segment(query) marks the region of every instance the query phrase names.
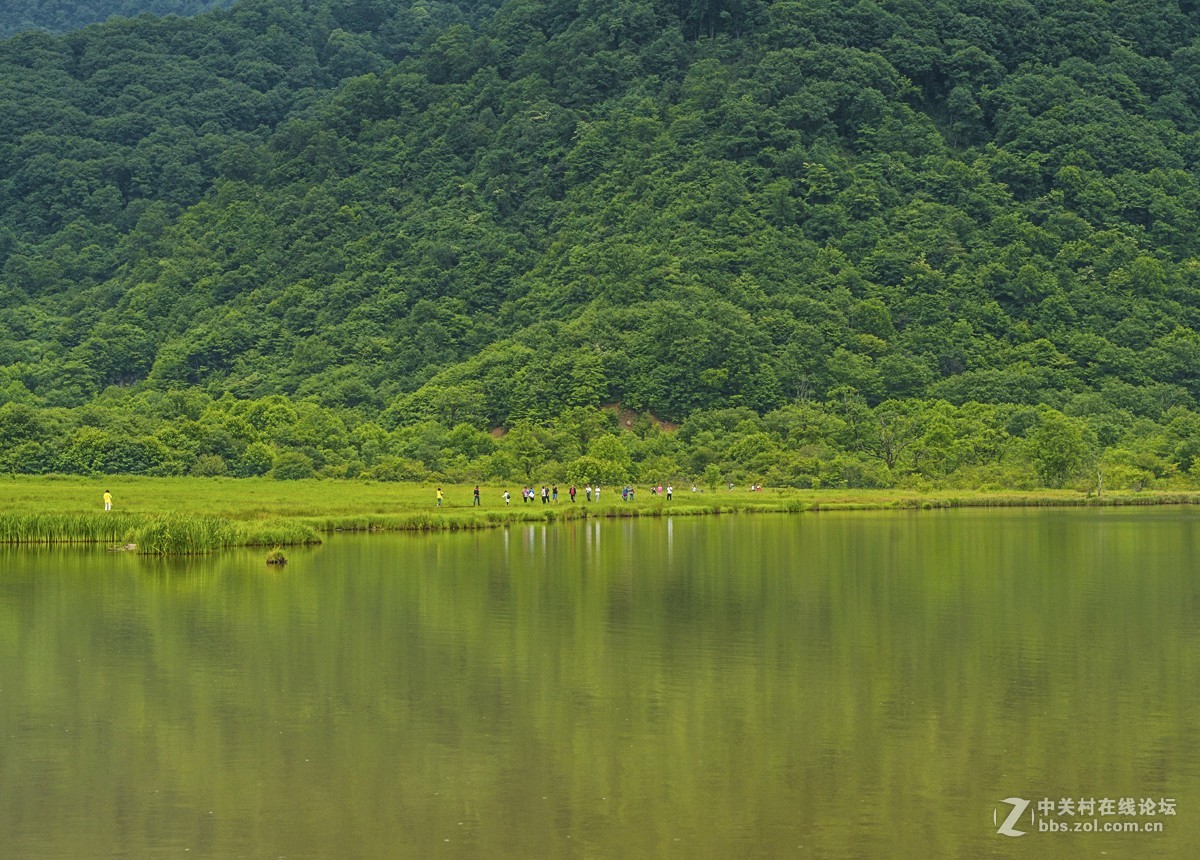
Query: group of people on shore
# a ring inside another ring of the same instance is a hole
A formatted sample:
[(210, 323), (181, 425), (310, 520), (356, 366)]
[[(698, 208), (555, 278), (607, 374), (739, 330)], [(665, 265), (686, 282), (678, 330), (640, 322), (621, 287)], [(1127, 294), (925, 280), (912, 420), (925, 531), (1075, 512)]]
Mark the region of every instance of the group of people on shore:
[[(668, 485), (664, 488), (662, 484), (653, 485), (649, 488), (651, 495), (662, 497), (664, 494), (667, 500), (671, 501), (673, 497), (673, 485)], [(636, 488), (632, 485), (627, 485), (622, 488), (622, 501), (633, 502), (635, 499)]]
[[(540, 490), (540, 497), (543, 504), (548, 504), (552, 502), (557, 503), (559, 492), (557, 484), (551, 487), (543, 485)], [(524, 486), (521, 491), (522, 501), (525, 503), (535, 503), (539, 495), (539, 491), (534, 486)], [(575, 499), (575, 487), (573, 486), (568, 490), (573, 502)]]
[[(521, 488), (521, 499), (523, 504), (535, 504), (539, 497), (543, 504), (556, 504), (559, 499), (559, 489), (557, 485), (544, 485), (539, 489), (533, 486), (527, 485)], [(589, 482), (583, 489), (583, 494), (587, 502), (600, 502), (601, 488), (599, 484), (593, 486)], [(664, 496), (668, 502), (673, 499), (673, 486), (658, 484), (650, 487), (651, 495)], [(632, 502), (635, 497), (635, 488), (631, 485), (625, 485), (621, 492), (623, 501)], [(472, 490), (472, 506), (481, 506), (481, 488), (477, 485)], [(575, 485), (571, 485), (566, 492), (572, 503), (576, 502), (579, 491)], [(436, 487), (436, 506), (442, 508), (445, 496), (441, 487)], [(506, 489), (501, 495), (506, 506), (511, 504), (512, 494)]]
[[(557, 485), (547, 486), (543, 485), (540, 490), (540, 499), (543, 504), (557, 503), (559, 498), (559, 489)], [(534, 503), (539, 497), (539, 492), (534, 486), (524, 486), (521, 492), (523, 503)], [(592, 501), (594, 492), (598, 499), (599, 487), (592, 488), (590, 484), (584, 487), (587, 501)], [(566, 492), (572, 503), (577, 500), (578, 490), (575, 485), (571, 485)], [(510, 495), (506, 490), (503, 495), (506, 505), (510, 499)]]

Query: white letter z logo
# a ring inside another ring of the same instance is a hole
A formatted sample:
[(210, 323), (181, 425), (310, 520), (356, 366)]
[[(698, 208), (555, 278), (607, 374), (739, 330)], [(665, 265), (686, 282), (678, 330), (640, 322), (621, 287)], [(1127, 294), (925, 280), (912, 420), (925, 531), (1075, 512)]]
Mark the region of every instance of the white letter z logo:
[[(1013, 827), (1019, 820), (1021, 816), (1029, 805), (1030, 801), (1014, 797), (1003, 799), (1003, 802), (1011, 805), (1013, 809), (1003, 823), (998, 829), (997, 833), (1011, 837), (1017, 837), (1025, 835), (1024, 831), (1017, 830)], [(993, 815), (993, 821), (996, 822), (997, 814), (995, 809)]]

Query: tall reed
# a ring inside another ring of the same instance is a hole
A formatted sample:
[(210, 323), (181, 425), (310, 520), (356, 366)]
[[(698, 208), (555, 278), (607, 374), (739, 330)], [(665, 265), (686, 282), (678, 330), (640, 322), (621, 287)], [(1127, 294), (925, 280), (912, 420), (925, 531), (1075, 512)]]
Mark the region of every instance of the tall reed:
[(0, 542), (18, 544), (103, 543), (115, 544), (128, 542), (144, 518), (140, 516), (107, 512), (86, 513), (0, 513)]
[(203, 553), (235, 545), (239, 530), (231, 521), (208, 517), (196, 517), (169, 515), (149, 519), (138, 529), (135, 539), (139, 552), (150, 554), (174, 555)]
[(238, 523), (239, 531), (237, 545), (246, 546), (266, 546), (277, 547), (295, 545), (321, 543), (321, 537), (316, 528), (306, 522), (282, 519), (271, 519)]
[(136, 544), (138, 552), (150, 554), (197, 554), (234, 546), (276, 546), (320, 542), (320, 535), (311, 525), (298, 521), (276, 519), (260, 521), (240, 522), (221, 518), (183, 515), (146, 515), (101, 513), (40, 513), (34, 514), (0, 513), (0, 543), (21, 544), (94, 544), (119, 545)]
[(315, 529), (303, 522), (280, 520), (241, 522), (218, 518), (180, 515), (169, 515), (152, 518), (138, 530), (136, 538), (139, 552), (151, 554), (198, 554), (235, 546), (278, 546), (321, 542)]

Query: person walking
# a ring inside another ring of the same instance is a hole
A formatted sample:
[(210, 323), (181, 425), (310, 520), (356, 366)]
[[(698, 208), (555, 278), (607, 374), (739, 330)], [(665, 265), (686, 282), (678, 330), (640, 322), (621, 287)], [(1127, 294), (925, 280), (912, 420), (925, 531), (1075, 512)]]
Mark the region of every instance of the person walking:
[(480, 489), (478, 485), (475, 485), (473, 492), (473, 506), (481, 506), (480, 493)]
[(570, 487), (568, 492), (572, 503), (576, 502), (576, 493), (577, 493), (575, 485), (572, 484)]
[(592, 488), (590, 484), (585, 484), (585, 494), (587, 503), (592, 501)]
[(543, 485), (541, 492), (542, 504), (549, 504), (549, 490), (547, 486)]
[(436, 491), (436, 506), (440, 508), (443, 504), (443, 493), (442, 488), (438, 487)]
[(503, 496), (504, 502), (506, 506), (509, 506), (511, 497), (509, 491), (505, 490)]
[(558, 497), (558, 489), (557, 485), (552, 486), (551, 494), (552, 502), (556, 504)]
[(671, 501), (673, 492), (673, 486), (669, 484), (666, 488), (666, 497), (667, 501)]
[(103, 494), (104, 511), (111, 511), (112, 509), (113, 498), (109, 490), (106, 489)]
[(594, 499), (598, 504), (600, 497), (600, 485), (597, 485), (593, 489)]

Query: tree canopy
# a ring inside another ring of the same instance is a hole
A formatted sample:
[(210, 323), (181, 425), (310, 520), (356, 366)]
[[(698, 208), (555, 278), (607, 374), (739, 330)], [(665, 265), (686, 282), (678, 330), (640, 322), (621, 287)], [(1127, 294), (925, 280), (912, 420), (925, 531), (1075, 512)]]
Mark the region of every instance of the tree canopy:
[[(43, 449), (10, 469), (196, 468), (196, 461), (255, 472), (286, 451), (304, 453), (316, 471), (341, 461), (354, 473), (475, 468), (520, 457), (483, 431), (509, 430), (553, 464), (594, 457), (588, 444), (555, 450), (567, 413), (616, 405), (659, 429), (628, 443), (630, 477), (645, 459), (699, 477), (710, 465), (789, 481), (1001, 480), (982, 473), (1013, 455), (1033, 479), (1055, 485), (1103, 461), (1152, 481), (1183, 480), (1193, 466), (1200, 355), (1200, 9), (1168, 0), (834, 3), (821, 0), (596, 3), (576, 0), (248, 0), (195, 17), (117, 19), (58, 36), (32, 31), (0, 43), (0, 281), (0, 395)], [(274, 434), (256, 422), (221, 454), (183, 445), (159, 404), (171, 396), (203, 397), (212, 422), (263, 409), (301, 410), (346, 435), (333, 449)], [(123, 453), (110, 463), (92, 457), (100, 432), (122, 433)]]
[(49, 0), (0, 0), (0, 39), (22, 31), (37, 30), (60, 32), (76, 29), (114, 17), (135, 17), (140, 14), (147, 13), (158, 16), (172, 15), (187, 16), (230, 5), (233, 0), (74, 0), (70, 3), (56, 2)]

